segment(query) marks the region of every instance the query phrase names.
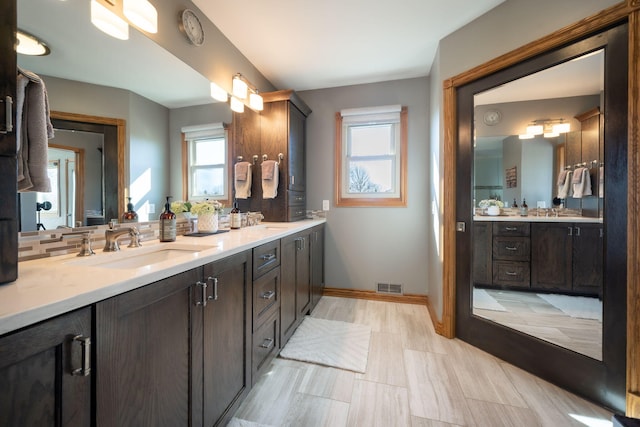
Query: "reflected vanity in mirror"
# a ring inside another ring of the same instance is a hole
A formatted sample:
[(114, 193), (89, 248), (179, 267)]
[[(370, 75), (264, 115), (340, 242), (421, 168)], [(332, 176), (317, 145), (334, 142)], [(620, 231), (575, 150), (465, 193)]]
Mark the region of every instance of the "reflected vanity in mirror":
[[(569, 61), (474, 95), (474, 123), (475, 121), (473, 192), (473, 315), (486, 319), (598, 360), (602, 360), (602, 335), (603, 255), (604, 141), (601, 126), (605, 112), (601, 109), (604, 90), (604, 51), (600, 49)], [(490, 216), (484, 208), (489, 203), (503, 207)], [(524, 202), (529, 206), (525, 217), (523, 209)]]

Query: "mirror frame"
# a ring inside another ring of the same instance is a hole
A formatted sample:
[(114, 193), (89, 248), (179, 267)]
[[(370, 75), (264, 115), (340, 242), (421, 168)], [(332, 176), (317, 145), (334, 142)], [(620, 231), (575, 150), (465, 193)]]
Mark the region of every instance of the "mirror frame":
[[(105, 223), (108, 223), (110, 219), (115, 218), (117, 219), (124, 210), (125, 205), (124, 201), (126, 184), (125, 181), (125, 157), (126, 135), (126, 121), (121, 119), (56, 111), (51, 111), (50, 116), (52, 120), (62, 120), (76, 123), (79, 125), (104, 125), (112, 127), (115, 131), (116, 144), (110, 144), (105, 141), (104, 147), (105, 165), (104, 170), (105, 178)], [(118, 192), (114, 193), (109, 191), (116, 184)], [(113, 162), (116, 162), (117, 168), (114, 174), (113, 170)], [(108, 209), (107, 206), (113, 206)]]
[(627, 302), (626, 413), (630, 416), (640, 416), (640, 290), (637, 285), (640, 280), (640, 218), (636, 215), (640, 208), (640, 198), (636, 197), (640, 190), (640, 81), (637, 77), (640, 73), (640, 0), (628, 0), (566, 27), (451, 78), (444, 80), (443, 85), (444, 154), (443, 177), (443, 252), (443, 307), (441, 320), (434, 319), (434, 324), (438, 333), (450, 338), (455, 337), (456, 301), (456, 198), (457, 194), (456, 172), (458, 131), (457, 108), (457, 93), (459, 87), (536, 56), (580, 39), (585, 35), (603, 30), (615, 24), (627, 21), (629, 25), (628, 46), (629, 52), (628, 77), (628, 131), (627, 256)]

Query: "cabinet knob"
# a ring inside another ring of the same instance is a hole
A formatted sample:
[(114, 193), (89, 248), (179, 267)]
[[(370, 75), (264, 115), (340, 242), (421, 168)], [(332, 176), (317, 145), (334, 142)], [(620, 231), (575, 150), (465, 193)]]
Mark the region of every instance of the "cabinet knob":
[(272, 290), (273, 291), (270, 291), (266, 292), (261, 295), (261, 298), (264, 299), (268, 300), (273, 298), (275, 296), (276, 292)]
[(270, 338), (266, 338), (260, 346), (262, 348), (269, 349), (273, 346), (274, 342), (274, 339)]

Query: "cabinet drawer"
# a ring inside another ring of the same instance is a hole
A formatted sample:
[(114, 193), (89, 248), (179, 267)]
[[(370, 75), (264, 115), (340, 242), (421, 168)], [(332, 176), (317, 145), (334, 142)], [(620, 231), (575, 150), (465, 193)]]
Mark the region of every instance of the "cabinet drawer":
[(493, 222), (493, 236), (530, 236), (530, 223), (522, 222)]
[(255, 279), (267, 272), (280, 265), (280, 240), (275, 240), (275, 241), (264, 244), (253, 249), (253, 278)]
[(528, 262), (506, 261), (493, 261), (493, 285), (500, 285), (524, 287), (529, 288), (530, 286), (530, 267)]
[(521, 261), (529, 261), (530, 257), (530, 237), (510, 237), (498, 236), (493, 238), (492, 254), (494, 259), (500, 260)]
[(278, 340), (279, 332), (279, 319), (277, 310), (273, 315), (269, 317), (259, 329), (253, 333), (252, 346), (252, 384), (256, 383), (263, 368), (267, 366), (271, 360), (277, 353), (279, 346)]
[(288, 219), (289, 221), (293, 221), (302, 220), (306, 218), (306, 208), (303, 204), (302, 206), (290, 206), (288, 209)]
[(279, 307), (280, 295), (279, 283), (280, 277), (280, 269), (274, 269), (253, 281), (253, 330), (257, 330), (268, 316), (273, 312), (277, 312)]
[(306, 205), (306, 193), (301, 191), (297, 191), (287, 190), (288, 196), (288, 204), (289, 206), (300, 205)]

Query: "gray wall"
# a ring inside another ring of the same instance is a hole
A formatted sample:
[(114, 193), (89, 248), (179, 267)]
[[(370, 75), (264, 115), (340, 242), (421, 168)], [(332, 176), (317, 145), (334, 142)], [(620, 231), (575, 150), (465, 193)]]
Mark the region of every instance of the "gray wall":
[(442, 318), (443, 297), (442, 266), (441, 250), (442, 246), (442, 211), (443, 143), (442, 120), (442, 81), (454, 76), (519, 47), (620, 2), (617, 0), (538, 0), (534, 2), (529, 0), (508, 0), (464, 27), (441, 40), (435, 60), (430, 72), (430, 84), (432, 96), (430, 106), (430, 155), (433, 165), (437, 168), (432, 181), (430, 199), (434, 209), (433, 221), (434, 230), (428, 237), (430, 246), (427, 261), (429, 265), (429, 297), (439, 319)]
[[(322, 209), (322, 200), (330, 200), (331, 206), (327, 220), (325, 256), (326, 285), (330, 287), (364, 290), (374, 290), (378, 282), (404, 284), (404, 293), (425, 295), (428, 291), (426, 282), (428, 271), (425, 261), (428, 255), (427, 240), (428, 184), (430, 177), (428, 157), (428, 118), (429, 79), (423, 78), (300, 92), (300, 95), (313, 111), (307, 120), (307, 209)], [(392, 104), (401, 104), (408, 107), (408, 206), (404, 208), (335, 208), (334, 203), (334, 145), (335, 113), (345, 108), (377, 106)]]

